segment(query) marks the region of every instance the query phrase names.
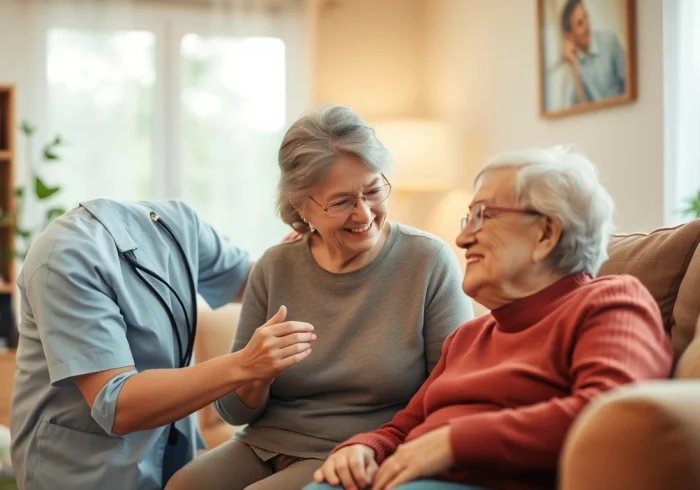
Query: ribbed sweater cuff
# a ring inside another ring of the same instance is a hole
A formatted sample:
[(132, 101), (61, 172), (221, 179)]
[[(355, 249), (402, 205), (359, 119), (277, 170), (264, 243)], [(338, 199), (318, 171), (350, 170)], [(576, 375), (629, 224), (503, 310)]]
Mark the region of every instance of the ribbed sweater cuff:
[(235, 391), (214, 403), (215, 409), (224, 421), (232, 425), (242, 425), (250, 423), (260, 417), (267, 407), (269, 399), (269, 395), (259, 407), (252, 409), (246, 406), (239, 398)]

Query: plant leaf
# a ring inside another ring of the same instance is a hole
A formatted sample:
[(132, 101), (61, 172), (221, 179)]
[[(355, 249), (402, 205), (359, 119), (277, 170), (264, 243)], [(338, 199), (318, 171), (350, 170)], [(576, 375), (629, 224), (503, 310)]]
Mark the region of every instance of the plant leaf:
[(19, 236), (25, 240), (28, 240), (31, 236), (31, 232), (27, 230), (19, 229), (21, 228), (16, 228), (15, 230), (15, 234)]
[(24, 187), (16, 187), (14, 191), (14, 196), (17, 198), (22, 198), (24, 194)]
[(20, 129), (25, 135), (30, 136), (35, 132), (36, 128), (36, 127), (31, 125), (28, 121), (24, 120), (23, 120), (20, 126)]
[(54, 152), (53, 150), (53, 146), (49, 145), (48, 145), (44, 148), (43, 157), (44, 155), (44, 160), (49, 161), (59, 161), (60, 159), (59, 155)]
[(49, 198), (55, 194), (60, 191), (60, 187), (47, 187), (39, 177), (35, 177), (35, 191), (37, 198), (41, 200)]
[(696, 218), (700, 218), (700, 190), (694, 196), (686, 199), (687, 207), (682, 211), (685, 216), (686, 215)]
[(60, 135), (56, 135), (54, 138), (53, 143), (52, 141), (51, 146), (59, 146), (63, 144), (62, 138)]
[(46, 216), (47, 225), (52, 221), (58, 217), (64, 214), (65, 214), (66, 210), (62, 208), (53, 208), (49, 210), (48, 209)]

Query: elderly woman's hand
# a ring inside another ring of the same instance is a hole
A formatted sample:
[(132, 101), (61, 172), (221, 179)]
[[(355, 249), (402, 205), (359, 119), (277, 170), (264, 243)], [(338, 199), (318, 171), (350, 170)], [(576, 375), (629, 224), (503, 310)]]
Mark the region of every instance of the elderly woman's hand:
[(372, 490), (389, 490), (407, 482), (420, 478), (429, 477), (450, 468), (454, 463), (454, 458), (450, 441), (450, 427), (446, 426), (435, 430), (407, 443), (400, 445), (394, 454), (383, 462), (376, 475)]
[(357, 490), (365, 488), (370, 485), (378, 467), (373, 450), (367, 446), (359, 444), (348, 446), (342, 448), (330, 455), (321, 468), (314, 473), (314, 480), (320, 483), (326, 481), (331, 485), (335, 486), (341, 484), (345, 490)]

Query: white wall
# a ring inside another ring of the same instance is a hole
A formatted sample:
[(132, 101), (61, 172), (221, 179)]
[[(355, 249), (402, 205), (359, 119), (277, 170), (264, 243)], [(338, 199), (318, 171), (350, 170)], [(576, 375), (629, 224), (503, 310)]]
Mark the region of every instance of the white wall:
[(424, 84), (425, 0), (343, 0), (322, 2), (318, 16), (317, 44), (315, 66), (316, 81), (315, 104), (340, 103), (351, 107), (367, 119), (420, 115), (424, 112), (427, 93)]
[(535, 0), (430, 0), (427, 15), (427, 66), (429, 107), (455, 124), (463, 136), (461, 141), (463, 186), (469, 184), (475, 171), (488, 156), (505, 149), (564, 143), (572, 144), (589, 155), (599, 168), (603, 179), (616, 202), (616, 223), (620, 231), (648, 230), (663, 224), (663, 104), (662, 69), (662, 0), (637, 1), (638, 77), (639, 100), (630, 105), (549, 121), (539, 119), (538, 108), (536, 21)]

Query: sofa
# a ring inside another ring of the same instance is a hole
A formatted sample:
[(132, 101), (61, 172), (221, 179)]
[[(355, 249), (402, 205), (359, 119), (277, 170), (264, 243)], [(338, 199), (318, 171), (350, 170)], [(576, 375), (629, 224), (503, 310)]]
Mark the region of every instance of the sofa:
[[(658, 229), (649, 233), (619, 234), (612, 237), (609, 249), (609, 258), (600, 270), (601, 275), (626, 273), (638, 277), (658, 302), (666, 329), (673, 345), (675, 362), (673, 379), (629, 386), (607, 393), (589, 405), (573, 426), (563, 449), (560, 465), (560, 490), (700, 490), (700, 219), (680, 226)], [(227, 306), (222, 310), (212, 311), (204, 306), (200, 314), (198, 342), (194, 357), (201, 360), (228, 353), (235, 330), (239, 306)], [(230, 438), (237, 429), (222, 422), (210, 406), (200, 412), (200, 427), (209, 448)]]
[(601, 275), (627, 273), (638, 277), (651, 292), (659, 304), (666, 329), (673, 345), (675, 364), (672, 379), (631, 385), (609, 392), (592, 402), (581, 414), (570, 431), (560, 459), (560, 490), (700, 490), (700, 219), (680, 226), (659, 229), (647, 234), (640, 233), (614, 236), (609, 247), (609, 259), (601, 270)]

